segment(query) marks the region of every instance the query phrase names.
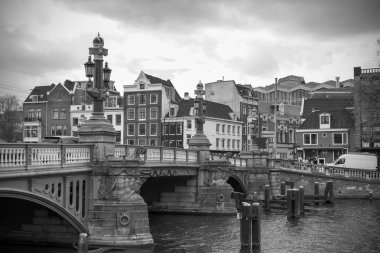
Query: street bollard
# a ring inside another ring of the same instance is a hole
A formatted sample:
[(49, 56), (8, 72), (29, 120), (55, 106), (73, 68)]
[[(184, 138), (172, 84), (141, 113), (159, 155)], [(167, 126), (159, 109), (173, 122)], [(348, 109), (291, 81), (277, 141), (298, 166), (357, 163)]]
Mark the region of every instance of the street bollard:
[(258, 203), (252, 203), (251, 208), (252, 206), (252, 249), (255, 248), (259, 248), (261, 244), (261, 217), (260, 204)]
[[(314, 194), (315, 196), (319, 196), (319, 184), (320, 183), (316, 182), (314, 184)], [(315, 200), (315, 205), (319, 205), (319, 197), (316, 197)]]
[(291, 189), (287, 191), (287, 217), (290, 218), (298, 218), (300, 215), (300, 201), (299, 196), (300, 198), (299, 190), (295, 189)]
[(286, 186), (285, 182), (281, 182), (281, 189), (280, 187), (281, 191), (281, 195), (283, 195), (283, 197), (286, 193), (285, 190)]
[(325, 203), (332, 203), (334, 202), (333, 185), (333, 181), (327, 181), (326, 183), (326, 187), (324, 193)]
[(88, 253), (88, 246), (87, 237), (87, 233), (82, 233), (80, 234), (79, 235), (79, 239), (78, 244), (77, 253)]
[(252, 224), (251, 220), (252, 212), (252, 208), (251, 204), (246, 202), (242, 202), (242, 217), (240, 225), (240, 229), (241, 247), (242, 250), (249, 249), (251, 249), (252, 237), (251, 235), (252, 231)]
[(300, 207), (300, 214), (303, 215), (305, 214), (304, 203), (304, 188), (303, 186), (299, 186), (299, 195), (300, 203), (299, 201), (300, 205), (299, 203)]
[(267, 212), (271, 211), (270, 210), (270, 190), (269, 185), (265, 185), (264, 188), (264, 202), (265, 202), (264, 206), (264, 210)]

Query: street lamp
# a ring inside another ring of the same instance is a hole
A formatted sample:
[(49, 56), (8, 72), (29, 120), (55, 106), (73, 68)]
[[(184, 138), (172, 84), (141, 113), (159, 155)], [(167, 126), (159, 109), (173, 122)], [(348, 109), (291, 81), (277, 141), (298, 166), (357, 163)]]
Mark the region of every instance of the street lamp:
[(104, 75), (104, 79), (105, 87), (109, 89), (110, 88), (109, 86), (111, 71), (113, 71), (109, 68), (108, 67), (108, 62), (105, 63), (105, 68), (103, 70)]
[(274, 116), (274, 131), (273, 148), (273, 154), (275, 159), (277, 158), (277, 154), (276, 150), (277, 146), (277, 89), (278, 85), (277, 78), (275, 78), (275, 99)]

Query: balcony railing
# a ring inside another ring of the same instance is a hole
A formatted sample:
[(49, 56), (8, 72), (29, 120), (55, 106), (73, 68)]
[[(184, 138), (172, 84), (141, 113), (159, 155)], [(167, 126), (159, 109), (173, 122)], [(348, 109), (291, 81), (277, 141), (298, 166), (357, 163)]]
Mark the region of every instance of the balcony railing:
[(224, 155), (212, 153), (210, 155), (210, 160), (215, 161), (229, 161), (231, 165), (233, 165), (237, 167), (247, 167), (247, 160), (249, 159), (237, 157), (227, 157)]
[(304, 172), (314, 174), (322, 174), (328, 176), (339, 176), (349, 178), (357, 178), (371, 180), (380, 180), (380, 171), (362, 169), (354, 168), (346, 168), (314, 164), (308, 163), (304, 163), (291, 160), (274, 159), (270, 159), (270, 167), (275, 168), (281, 168)]
[(36, 144), (0, 144), (0, 168), (13, 168), (22, 167), (29, 168), (43, 166), (62, 166), (76, 164), (88, 164), (91, 160), (91, 146), (79, 144), (72, 145)]
[(142, 160), (150, 162), (173, 163), (198, 163), (198, 151), (166, 147), (159, 147), (147, 146), (145, 154), (136, 154), (136, 148), (139, 146), (123, 145), (115, 145), (115, 157), (119, 157), (134, 158), (137, 156)]

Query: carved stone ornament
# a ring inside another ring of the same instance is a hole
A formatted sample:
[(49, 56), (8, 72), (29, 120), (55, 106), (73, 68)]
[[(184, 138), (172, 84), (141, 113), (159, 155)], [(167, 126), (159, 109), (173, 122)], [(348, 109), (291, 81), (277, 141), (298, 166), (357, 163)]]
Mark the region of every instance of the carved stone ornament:
[(360, 76), (360, 80), (363, 81), (373, 81), (380, 80), (380, 73), (374, 73), (370, 74), (361, 74)]
[(141, 179), (137, 177), (117, 176), (102, 176), (98, 192), (100, 199), (120, 201), (136, 201), (140, 202), (143, 201), (142, 197), (138, 194), (141, 186), (146, 179)]
[(106, 56), (108, 55), (108, 49), (100, 47), (91, 47), (93, 48), (89, 48), (89, 54), (91, 55)]

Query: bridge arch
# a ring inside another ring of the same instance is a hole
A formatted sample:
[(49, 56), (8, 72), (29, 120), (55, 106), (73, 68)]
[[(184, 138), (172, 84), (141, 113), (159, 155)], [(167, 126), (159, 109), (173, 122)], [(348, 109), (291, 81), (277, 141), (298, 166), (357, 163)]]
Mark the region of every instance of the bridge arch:
[(38, 204), (47, 208), (53, 211), (69, 222), (79, 233), (88, 233), (88, 229), (71, 214), (66, 209), (59, 205), (42, 196), (37, 195), (27, 191), (12, 189), (4, 188), (0, 188), (0, 198), (12, 198), (24, 200), (32, 202)]
[(226, 182), (231, 185), (231, 186), (235, 192), (239, 192), (244, 193), (245, 196), (249, 195), (248, 194), (248, 190), (247, 192), (245, 185), (244, 187), (244, 183), (241, 180), (237, 175), (231, 175), (227, 180)]

